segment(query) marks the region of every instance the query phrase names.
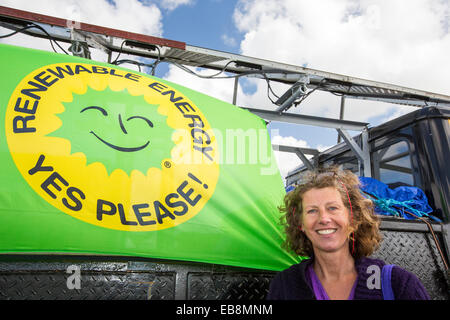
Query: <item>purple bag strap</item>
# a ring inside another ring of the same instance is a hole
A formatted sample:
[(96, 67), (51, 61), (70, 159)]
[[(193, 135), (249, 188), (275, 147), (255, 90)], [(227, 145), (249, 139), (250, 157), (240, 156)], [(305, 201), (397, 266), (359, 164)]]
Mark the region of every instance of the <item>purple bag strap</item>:
[(384, 300), (395, 300), (395, 299), (391, 284), (391, 272), (394, 265), (390, 264), (392, 265), (384, 265), (381, 272), (381, 279), (382, 277), (381, 286)]

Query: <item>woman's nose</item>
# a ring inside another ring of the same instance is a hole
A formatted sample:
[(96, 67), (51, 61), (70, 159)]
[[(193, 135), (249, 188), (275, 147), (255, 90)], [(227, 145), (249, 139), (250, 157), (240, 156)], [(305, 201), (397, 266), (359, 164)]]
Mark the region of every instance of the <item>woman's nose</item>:
[(323, 209), (319, 209), (319, 223), (322, 224), (326, 224), (330, 222), (331, 221), (330, 214), (326, 211), (328, 210)]

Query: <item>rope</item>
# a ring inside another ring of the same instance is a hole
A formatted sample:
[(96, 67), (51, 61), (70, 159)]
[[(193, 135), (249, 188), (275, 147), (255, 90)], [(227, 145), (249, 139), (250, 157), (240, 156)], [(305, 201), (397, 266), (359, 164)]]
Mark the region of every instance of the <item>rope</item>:
[[(393, 199), (380, 198), (376, 199), (370, 194), (366, 193), (380, 210), (394, 216), (399, 217), (405, 217), (405, 213), (408, 214), (413, 213), (414, 218), (416, 216), (422, 217), (425, 216), (436, 221), (443, 222), (439, 219), (423, 211), (417, 209), (412, 206), (415, 202), (414, 200), (400, 201)], [(409, 212), (405, 212), (405, 208), (407, 211)]]
[[(409, 214), (425, 223), (427, 226), (432, 236), (436, 246), (439, 252), (440, 256), (445, 268), (447, 275), (447, 281), (450, 281), (448, 277), (450, 275), (450, 271), (447, 263), (439, 243), (438, 239), (437, 239), (432, 226), (431, 225), (431, 224), (422, 217), (414, 214), (414, 213), (407, 211), (403, 208), (401, 208), (403, 212)], [(364, 191), (362, 192), (368, 196), (369, 196), (374, 203), (381, 200), (382, 202), (385, 200), (389, 200), (387, 199), (380, 199), (375, 196)], [(424, 216), (425, 214), (428, 218), (428, 214), (424, 213)], [(421, 212), (418, 210), (414, 209), (414, 211), (417, 211)], [(433, 218), (435, 217), (431, 216), (429, 217)], [(439, 220), (440, 219), (435, 218), (435, 219)], [(404, 202), (400, 202), (401, 204)], [(391, 210), (393, 209), (388, 208)]]

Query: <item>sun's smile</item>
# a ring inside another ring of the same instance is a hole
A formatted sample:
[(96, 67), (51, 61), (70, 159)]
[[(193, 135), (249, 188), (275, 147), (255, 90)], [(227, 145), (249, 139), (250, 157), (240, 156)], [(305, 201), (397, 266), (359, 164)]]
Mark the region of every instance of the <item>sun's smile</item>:
[(106, 141), (97, 135), (95, 132), (91, 131), (89, 132), (92, 134), (99, 140), (106, 145), (116, 150), (124, 152), (132, 152), (139, 151), (143, 149), (149, 145), (149, 141), (147, 141), (144, 145), (137, 147), (120, 147), (112, 144)]
[[(112, 173), (115, 169), (120, 169), (129, 174), (135, 169), (145, 174), (151, 167), (160, 168), (163, 160), (171, 158), (171, 151), (174, 146), (172, 136), (174, 129), (167, 124), (167, 116), (157, 110), (162, 105), (149, 103), (150, 99), (146, 98), (142, 95), (131, 95), (127, 89), (115, 91), (108, 87), (103, 90), (99, 91), (87, 86), (87, 90), (83, 93), (73, 93), (71, 102), (63, 102), (64, 112), (57, 114), (63, 124), (50, 135), (68, 139), (71, 145), (71, 153), (82, 152), (85, 156), (88, 164), (98, 162), (104, 165), (108, 172)], [(73, 133), (76, 127), (76, 134)]]

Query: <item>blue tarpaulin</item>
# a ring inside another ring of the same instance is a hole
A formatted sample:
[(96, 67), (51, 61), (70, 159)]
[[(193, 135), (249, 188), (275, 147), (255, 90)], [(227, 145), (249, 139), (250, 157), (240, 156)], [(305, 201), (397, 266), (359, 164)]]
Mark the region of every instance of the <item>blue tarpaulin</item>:
[(285, 189), (286, 193), (288, 193), (294, 190), (295, 188), (295, 186), (291, 185), (287, 186)]
[(383, 215), (388, 215), (402, 217), (406, 219), (416, 219), (415, 217), (405, 212), (405, 210), (410, 212), (415, 215), (420, 217), (425, 216), (440, 222), (440, 220), (430, 214), (434, 210), (428, 205), (428, 200), (425, 194), (421, 189), (416, 187), (402, 186), (391, 189), (385, 184), (373, 178), (365, 177), (359, 177), (361, 184), (361, 189), (365, 194), (369, 198), (375, 203), (375, 213)]

